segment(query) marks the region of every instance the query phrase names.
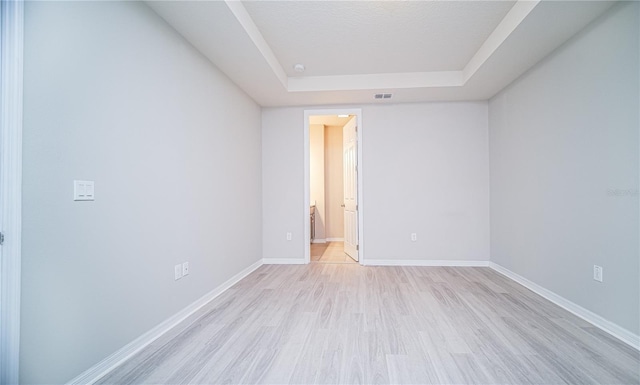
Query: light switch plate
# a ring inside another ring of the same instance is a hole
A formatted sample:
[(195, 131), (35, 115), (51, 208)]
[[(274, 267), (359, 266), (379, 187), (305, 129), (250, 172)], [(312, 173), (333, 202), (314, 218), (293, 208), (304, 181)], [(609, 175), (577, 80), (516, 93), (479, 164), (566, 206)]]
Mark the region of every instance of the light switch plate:
[(74, 201), (91, 201), (95, 200), (94, 193), (94, 181), (74, 180)]
[(174, 278), (175, 280), (179, 280), (182, 276), (182, 264), (178, 264), (174, 266)]
[(187, 276), (189, 273), (189, 262), (186, 262), (182, 263), (182, 276)]
[(603, 269), (601, 266), (595, 265), (593, 267), (593, 279), (599, 282), (603, 282)]

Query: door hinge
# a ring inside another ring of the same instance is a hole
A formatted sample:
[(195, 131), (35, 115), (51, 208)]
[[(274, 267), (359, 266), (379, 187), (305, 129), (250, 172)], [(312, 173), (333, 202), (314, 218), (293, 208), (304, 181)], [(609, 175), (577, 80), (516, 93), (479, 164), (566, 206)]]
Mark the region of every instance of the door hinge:
[(359, 245), (356, 245), (356, 250), (359, 251)]
[(358, 205), (356, 205), (356, 211), (358, 211)]
[(4, 233), (1, 233), (0, 231), (0, 245), (3, 245), (4, 244), (4, 240), (5, 238)]

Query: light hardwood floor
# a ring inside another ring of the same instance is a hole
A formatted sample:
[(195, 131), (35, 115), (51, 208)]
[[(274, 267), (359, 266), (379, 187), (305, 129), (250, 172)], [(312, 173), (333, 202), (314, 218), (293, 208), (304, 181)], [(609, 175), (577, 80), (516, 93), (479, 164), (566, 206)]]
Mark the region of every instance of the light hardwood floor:
[(310, 258), (311, 262), (328, 263), (358, 263), (345, 253), (344, 252), (344, 242), (328, 242), (323, 244), (321, 243), (311, 244), (310, 249)]
[(312, 264), (295, 266), (279, 265), (263, 266), (213, 301), (184, 323), (126, 362), (99, 382), (103, 384), (335, 384), (339, 383), (390, 384), (636, 384), (640, 382), (640, 355), (637, 351), (514, 282), (487, 268), (433, 267), (364, 267), (357, 264)]

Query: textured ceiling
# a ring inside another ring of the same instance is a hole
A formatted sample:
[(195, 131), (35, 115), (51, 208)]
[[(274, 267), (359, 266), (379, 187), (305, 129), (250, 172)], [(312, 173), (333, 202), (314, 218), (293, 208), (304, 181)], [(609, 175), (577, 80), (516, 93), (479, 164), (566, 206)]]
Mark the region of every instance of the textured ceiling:
[[(163, 0), (146, 2), (161, 17), (261, 106), (326, 105), (377, 103), (400, 103), (430, 101), (481, 100), (490, 98), (581, 30), (615, 3), (611, 1), (482, 1), (383, 1), (349, 2), (319, 1), (264, 2)], [(294, 63), (303, 63), (307, 69), (302, 75), (291, 70)], [(373, 94), (393, 92), (393, 99), (375, 100)]]
[(288, 76), (301, 76), (292, 69), (297, 62), (306, 65), (305, 76), (341, 75), (410, 72), (462, 70), (489, 35), (512, 7), (515, 1), (419, 1), (407, 2), (385, 1), (243, 1), (244, 6), (275, 54)]

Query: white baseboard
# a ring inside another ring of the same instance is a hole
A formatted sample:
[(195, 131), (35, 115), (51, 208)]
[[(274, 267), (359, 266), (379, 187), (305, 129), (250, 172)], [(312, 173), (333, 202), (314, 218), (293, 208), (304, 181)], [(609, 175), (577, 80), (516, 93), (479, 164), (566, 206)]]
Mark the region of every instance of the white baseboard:
[(326, 238), (326, 241), (329, 242), (343, 242), (344, 240), (344, 238)]
[[(160, 324), (90, 368), (72, 380), (67, 384), (92, 384), (173, 328), (239, 281), (264, 264), (305, 264), (305, 259), (279, 258), (266, 258), (256, 262)], [(606, 319), (564, 298), (493, 262), (485, 261), (443, 260), (367, 260), (365, 264), (371, 266), (450, 266), (473, 267), (488, 267), (524, 286), (545, 298), (615, 337), (634, 348), (640, 350), (640, 336), (633, 333)]]
[(640, 351), (640, 336), (635, 334), (620, 326), (594, 313), (539, 285), (493, 262), (489, 262), (489, 267), (499, 273), (509, 278), (568, 311), (590, 323), (632, 347)]
[(326, 239), (315, 239), (311, 242), (314, 244), (323, 244), (327, 242)]
[(265, 258), (262, 260), (264, 265), (271, 264), (289, 264), (293, 265), (300, 264), (304, 264), (308, 263), (303, 259), (293, 258)]
[(420, 266), (443, 267), (485, 267), (489, 266), (489, 261), (457, 260), (376, 260), (368, 259), (363, 261), (363, 265), (374, 266)]
[(66, 384), (92, 384), (107, 374), (125, 361), (186, 319), (239, 281), (247, 276), (258, 268), (263, 265), (263, 261), (259, 260), (194, 302), (166, 320), (106, 358), (84, 372)]

